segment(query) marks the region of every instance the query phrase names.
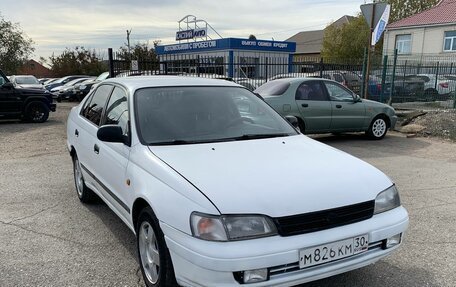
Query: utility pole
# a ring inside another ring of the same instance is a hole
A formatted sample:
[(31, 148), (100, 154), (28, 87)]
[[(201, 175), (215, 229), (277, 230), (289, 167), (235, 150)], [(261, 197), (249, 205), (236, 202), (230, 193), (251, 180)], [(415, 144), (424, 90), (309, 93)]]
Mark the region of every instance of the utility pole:
[(127, 35), (127, 42), (128, 52), (131, 59), (131, 53), (130, 40), (130, 36), (132, 29), (126, 31)]
[(375, 27), (375, 5), (376, 4), (372, 5), (372, 16), (370, 26), (370, 31), (368, 39), (367, 61), (366, 72), (364, 82), (364, 88), (363, 95), (366, 100), (368, 96), (369, 79), (370, 71), (370, 64), (372, 55), (371, 55), (375, 50), (375, 46), (371, 46), (373, 34)]

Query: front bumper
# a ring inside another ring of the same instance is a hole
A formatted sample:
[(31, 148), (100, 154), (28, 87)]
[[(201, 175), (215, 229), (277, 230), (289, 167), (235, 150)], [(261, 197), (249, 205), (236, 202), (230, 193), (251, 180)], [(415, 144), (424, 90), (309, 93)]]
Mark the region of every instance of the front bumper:
[(391, 116), (390, 119), (390, 129), (393, 130), (394, 130), (397, 122), (398, 118), (395, 114), (394, 116)]
[[(400, 245), (384, 250), (381, 243), (387, 238), (400, 233), (404, 233), (408, 226), (408, 215), (403, 206), (375, 216), (368, 220), (336, 228), (301, 235), (286, 237), (277, 236), (252, 240), (232, 242), (210, 242), (194, 238), (163, 223), (161, 224), (172, 259), (177, 280), (183, 286), (241, 286), (234, 278), (233, 272), (265, 268), (269, 269), (270, 277), (268, 281), (258, 283), (244, 284), (251, 287), (266, 286), (291, 286), (324, 278), (352, 270), (371, 264), (388, 255), (397, 249)], [(299, 250), (360, 235), (369, 234), (369, 251), (343, 259), (318, 266), (303, 269), (299, 269), (298, 264)]]

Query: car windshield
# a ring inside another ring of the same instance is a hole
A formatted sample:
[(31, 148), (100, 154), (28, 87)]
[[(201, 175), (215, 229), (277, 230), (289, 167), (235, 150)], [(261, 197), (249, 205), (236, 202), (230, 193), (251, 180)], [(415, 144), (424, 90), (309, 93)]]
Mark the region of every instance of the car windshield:
[(279, 96), (285, 93), (286, 92), (290, 85), (290, 84), (289, 80), (274, 80), (264, 84), (256, 89), (255, 92), (263, 96)]
[(289, 136), (298, 134), (293, 127), (263, 101), (244, 88), (234, 87), (198, 87), (179, 87), (147, 88), (136, 91), (135, 96), (136, 116), (140, 137), (144, 143), (151, 145), (161, 145), (184, 144), (230, 141)]
[(15, 77), (15, 82), (18, 84), (39, 84), (39, 82), (35, 77), (29, 76), (17, 76), (19, 77)]

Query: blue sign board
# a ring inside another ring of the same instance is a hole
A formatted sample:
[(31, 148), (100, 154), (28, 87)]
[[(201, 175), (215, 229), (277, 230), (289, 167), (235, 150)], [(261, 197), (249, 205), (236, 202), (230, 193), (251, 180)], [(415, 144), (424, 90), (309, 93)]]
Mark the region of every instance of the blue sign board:
[(156, 47), (157, 55), (174, 54), (208, 51), (227, 50), (247, 50), (271, 52), (275, 52), (294, 53), (296, 50), (296, 43), (294, 42), (271, 41), (265, 40), (253, 40), (234, 38), (225, 38), (227, 39), (222, 39), (203, 41), (183, 43)]

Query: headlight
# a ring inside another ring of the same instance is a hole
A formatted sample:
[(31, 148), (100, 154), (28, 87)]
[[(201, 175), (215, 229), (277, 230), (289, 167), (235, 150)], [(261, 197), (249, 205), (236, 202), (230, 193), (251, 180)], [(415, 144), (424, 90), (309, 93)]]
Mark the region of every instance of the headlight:
[(375, 205), (374, 214), (376, 214), (384, 212), (395, 208), (401, 206), (400, 201), (399, 194), (394, 184), (393, 186), (378, 194), (375, 201)]
[(81, 85), (80, 87), (79, 85), (79, 90), (85, 90), (87, 86), (85, 85)]
[(193, 236), (201, 239), (213, 241), (229, 241), (247, 239), (276, 235), (277, 231), (275, 226), (271, 219), (265, 216), (257, 215), (228, 215), (216, 216), (203, 214), (195, 212), (191, 216), (190, 222)]

